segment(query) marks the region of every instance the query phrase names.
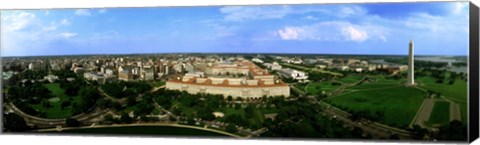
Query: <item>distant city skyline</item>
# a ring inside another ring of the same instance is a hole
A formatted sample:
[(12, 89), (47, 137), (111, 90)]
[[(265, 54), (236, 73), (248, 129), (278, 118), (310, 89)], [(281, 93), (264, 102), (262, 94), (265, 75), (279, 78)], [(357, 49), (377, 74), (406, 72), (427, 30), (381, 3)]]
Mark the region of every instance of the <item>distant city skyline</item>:
[(415, 55), (468, 55), (468, 2), (424, 2), (420, 3), (341, 4), (293, 5), (249, 6), (171, 7), (143, 8), (76, 9), (36, 10), (9, 10), (1, 11), (1, 56), (34, 56), (57, 55), (167, 53), (260, 53), (339, 54), (408, 55), (408, 41), (415, 40)]

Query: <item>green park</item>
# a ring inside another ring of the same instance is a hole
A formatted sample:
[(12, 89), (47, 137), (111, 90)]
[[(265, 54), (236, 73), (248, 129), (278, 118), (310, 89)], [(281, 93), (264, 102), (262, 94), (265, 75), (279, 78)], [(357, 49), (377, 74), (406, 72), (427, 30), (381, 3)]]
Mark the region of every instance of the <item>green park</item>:
[(50, 90), (53, 96), (55, 96), (54, 98), (46, 99), (44, 104), (50, 104), (48, 105), (36, 104), (32, 104), (31, 106), (41, 112), (45, 112), (46, 116), (46, 118), (55, 118), (53, 119), (62, 118), (66, 118), (72, 116), (72, 103), (79, 103), (80, 101), (80, 96), (77, 95), (73, 96), (69, 96), (65, 94), (65, 90), (61, 88), (59, 83), (48, 83), (43, 85)]

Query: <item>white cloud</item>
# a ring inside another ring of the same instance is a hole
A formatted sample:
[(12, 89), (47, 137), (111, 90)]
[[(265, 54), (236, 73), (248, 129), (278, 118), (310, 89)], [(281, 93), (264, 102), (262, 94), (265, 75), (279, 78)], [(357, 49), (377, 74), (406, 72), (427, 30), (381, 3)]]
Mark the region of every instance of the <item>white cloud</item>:
[(24, 29), (33, 24), (34, 21), (36, 17), (36, 15), (32, 13), (24, 12), (20, 12), (16, 13), (13, 13), (9, 15), (1, 15), (3, 16), (2, 20), (2, 24), (5, 25), (4, 27), (6, 31), (19, 31)]
[(89, 10), (87, 9), (79, 9), (75, 11), (75, 15), (80, 16), (90, 16), (91, 14)]
[(71, 24), (71, 22), (67, 19), (63, 19), (62, 21), (61, 19), (60, 25), (67, 26)]
[(286, 6), (266, 6), (268, 7), (262, 6), (226, 6), (228, 7), (224, 7), (220, 8), (220, 12), (224, 14), (225, 14), (225, 20), (230, 21), (240, 21), (252, 19), (273, 19), (282, 18), (287, 14), (290, 12), (290, 7)]
[(309, 16), (311, 15), (307, 16), (306, 15), (305, 19), (312, 20), (318, 20), (318, 18), (313, 16)]
[[(281, 6), (228, 6), (220, 8), (220, 12), (225, 15), (224, 19), (228, 21), (239, 21), (259, 19), (280, 19), (290, 14), (296, 14), (319, 13), (334, 16), (342, 18), (353, 16), (358, 16), (362, 15), (367, 14), (367, 10), (359, 6), (331, 6), (319, 8), (320, 7), (312, 7), (308, 6), (298, 7), (291, 7), (287, 5)], [(312, 16), (308, 16), (305, 18), (313, 20), (319, 19)]]
[[(355, 28), (352, 26), (346, 26), (341, 29), (342, 33), (347, 39), (355, 41), (364, 41), (369, 38), (366, 32), (360, 29), (356, 28)], [(385, 39), (384, 37), (383, 39)]]
[(220, 32), (216, 34), (216, 37), (227, 37), (235, 35), (234, 33), (230, 32)]
[(107, 11), (107, 9), (101, 9), (97, 12), (101, 14), (108, 12)]
[(467, 29), (468, 29), (468, 13), (464, 12), (465, 13), (461, 15), (441, 16), (434, 16), (427, 13), (415, 13), (406, 19), (403, 23), (406, 27), (421, 30), (427, 30), (438, 34), (441, 33), (450, 34), (448, 33), (458, 32), (458, 30)]
[(371, 39), (375, 39), (383, 41), (387, 41), (388, 30), (384, 28), (379, 26), (366, 24), (362, 25), (358, 25), (343, 21), (326, 21), (311, 25), (295, 26), (288, 26), (282, 29), (276, 31), (275, 35), (271, 35), (278, 37), (283, 40), (303, 40), (326, 41), (351, 41), (362, 42)]
[(340, 11), (329, 11), (334, 14), (335, 14), (339, 17), (347, 17), (357, 15), (363, 15), (367, 13), (367, 9), (366, 11), (364, 8), (357, 6), (345, 6), (340, 8)]
[(60, 33), (59, 36), (63, 38), (68, 39), (72, 37), (74, 37), (78, 35), (77, 33), (67, 32), (63, 32), (65, 33)]
[(48, 26), (42, 27), (42, 30), (45, 31), (53, 31), (57, 29), (57, 27), (55, 23), (52, 23)]
[(301, 28), (291, 27), (287, 27), (281, 30), (278, 30), (278, 35), (282, 38), (280, 39), (287, 40), (298, 40), (299, 38), (299, 33), (303, 33), (305, 30)]
[(460, 14), (466, 11), (468, 11), (468, 2), (455, 2), (455, 4), (451, 6), (453, 6), (452, 13), (455, 14)]
[(57, 31), (61, 25), (61, 21), (52, 21), (48, 22), (42, 18), (48, 16), (43, 14), (47, 12), (41, 12), (38, 16), (33, 13), (29, 11), (10, 11), (8, 12), (2, 13), (1, 29), (6, 31), (1, 31), (1, 35), (6, 37), (1, 37), (2, 52), (2, 56), (13, 56), (32, 55), (39, 54), (45, 51), (44, 49), (53, 41), (66, 37), (72, 37), (76, 34), (70, 33), (72, 34), (67, 33), (61, 37)]

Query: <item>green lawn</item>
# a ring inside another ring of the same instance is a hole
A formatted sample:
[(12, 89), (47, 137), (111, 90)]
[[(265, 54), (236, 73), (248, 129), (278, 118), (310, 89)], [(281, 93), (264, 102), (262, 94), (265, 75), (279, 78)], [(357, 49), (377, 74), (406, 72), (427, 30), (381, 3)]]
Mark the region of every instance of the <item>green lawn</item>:
[(164, 81), (151, 81), (153, 82), (149, 82), (149, 85), (153, 87), (158, 87), (166, 84), (166, 82)]
[(61, 100), (56, 102), (51, 102), (52, 106), (53, 107), (47, 108), (42, 106), (42, 104), (34, 104), (30, 106), (35, 109), (46, 113), (46, 118), (56, 118), (54, 119), (61, 118), (66, 118), (72, 116), (71, 111), (72, 108), (71, 105), (67, 107), (62, 110), (61, 107), (61, 103), (64, 101), (69, 100), (69, 98), (72, 98), (72, 103), (75, 102), (79, 102), (80, 98), (80, 96), (68, 96), (64, 94), (64, 90), (62, 89), (58, 83), (49, 83), (43, 85), (50, 90), (54, 96), (58, 97)]
[(341, 106), (353, 110), (359, 111), (364, 110), (368, 110), (373, 113), (377, 111), (384, 112), (385, 117), (379, 122), (381, 122), (391, 126), (402, 127), (408, 126), (411, 121), (414, 117), (427, 93), (416, 88), (411, 87), (399, 86), (394, 86), (394, 87), (363, 90), (359, 90), (348, 93), (341, 94), (337, 96), (332, 97), (327, 100), (336, 106)]
[(444, 80), (444, 83), (440, 84), (435, 82), (435, 79), (431, 77), (424, 77), (420, 78), (417, 78), (416, 81), (418, 83), (422, 83), (421, 87), (430, 90), (437, 92), (439, 92), (444, 96), (450, 100), (451, 100), (459, 104), (460, 106), (462, 122), (466, 123), (467, 117), (467, 82), (457, 79), (453, 85), (449, 85), (447, 79)]
[(326, 82), (312, 82), (308, 84), (305, 88), (306, 88), (306, 91), (312, 94), (321, 94), (322, 91), (325, 91), (327, 93), (335, 90), (340, 86), (336, 86), (332, 85), (332, 82), (328, 81)]
[(449, 119), (450, 107), (450, 103), (446, 101), (437, 101), (436, 103), (435, 101), (434, 107), (432, 111), (431, 115), (428, 122), (430, 122), (427, 124), (446, 124), (448, 123), (450, 118)]
[(338, 79), (338, 81), (348, 84), (351, 84), (359, 81), (364, 78), (364, 76), (354, 75), (351, 75)]
[[(267, 114), (272, 113), (274, 113), (278, 112), (274, 109), (266, 109), (261, 107), (259, 108), (255, 108), (253, 117), (249, 119), (247, 119), (249, 123), (254, 125), (255, 126), (261, 127), (265, 119), (264, 115)], [(245, 117), (245, 113), (244, 109), (238, 109), (238, 110), (233, 107), (222, 107), (217, 110), (225, 114), (225, 117), (236, 114), (240, 115), (244, 117)], [(219, 120), (221, 120), (220, 118)]]
[(382, 82), (368, 82), (355, 86), (349, 87), (349, 89), (357, 90), (372, 89), (385, 88), (395, 86), (399, 86), (402, 84), (398, 83), (394, 83)]

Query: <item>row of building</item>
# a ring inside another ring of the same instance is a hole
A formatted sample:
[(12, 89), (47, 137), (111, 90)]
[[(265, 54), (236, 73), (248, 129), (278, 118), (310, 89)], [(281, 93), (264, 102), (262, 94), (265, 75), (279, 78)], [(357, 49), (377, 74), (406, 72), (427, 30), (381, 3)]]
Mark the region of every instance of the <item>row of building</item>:
[(222, 60), (205, 68), (205, 72), (193, 72), (178, 76), (167, 81), (166, 86), (167, 89), (174, 90), (186, 91), (192, 94), (202, 93), (215, 94), (221, 94), (225, 96), (248, 98), (258, 98), (264, 96), (290, 96), (290, 87), (280, 79), (249, 61), (242, 58), (237, 58), (234, 60), (224, 61)]

